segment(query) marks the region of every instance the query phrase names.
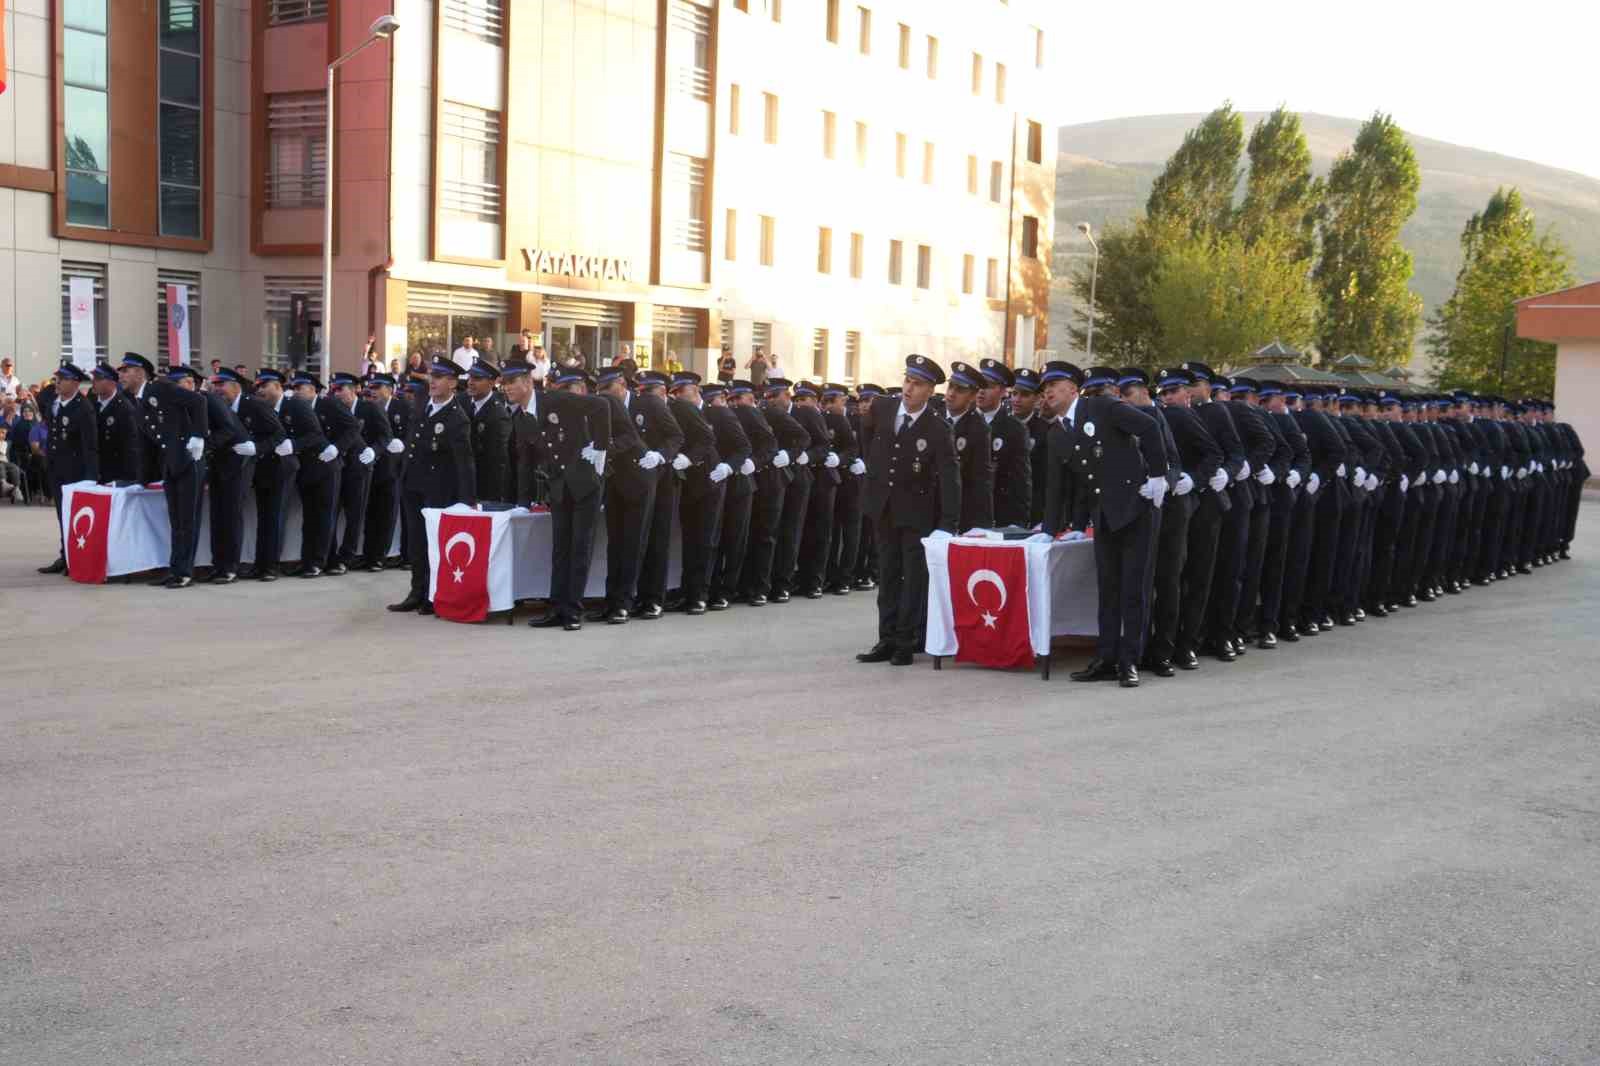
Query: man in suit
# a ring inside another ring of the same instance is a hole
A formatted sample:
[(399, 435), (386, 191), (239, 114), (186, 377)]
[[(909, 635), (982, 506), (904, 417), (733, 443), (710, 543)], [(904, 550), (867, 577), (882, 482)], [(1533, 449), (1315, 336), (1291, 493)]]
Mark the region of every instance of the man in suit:
[(988, 425), (993, 466), (992, 494), (993, 506), (992, 522), (997, 527), (1030, 525), (1032, 484), (1030, 435), (1023, 423), (1004, 408), (1003, 401), (1016, 384), (1016, 374), (1000, 360), (985, 358), (978, 365), (985, 384), (976, 397), (977, 410)]
[(290, 382), (296, 397), (310, 408), (327, 444), (317, 456), (318, 463), (300, 463), (299, 482), (302, 504), (302, 550), (298, 576), (309, 579), (320, 577), (327, 566), (331, 565), (344, 463), (359, 454), (364, 447), (360, 433), (360, 424), (348, 406), (332, 397), (324, 395), (322, 383), (307, 371), (297, 371)]
[(849, 392), (844, 385), (830, 383), (823, 386), (822, 395), (823, 414), (833, 438), (834, 450), (841, 457), (840, 484), (835, 498), (824, 579), (825, 590), (833, 595), (849, 595), (861, 549), (863, 520), (861, 499), (866, 468), (860, 452), (860, 416), (849, 412)]
[(638, 391), (629, 408), (647, 449), (658, 451), (666, 461), (658, 482), (643, 555), (640, 564), (635, 617), (646, 621), (659, 619), (664, 614), (672, 533), (676, 525), (682, 485), (694, 458), (684, 452), (685, 440), (684, 432), (666, 403), (666, 389), (671, 379), (664, 372), (647, 370), (636, 374)]
[(467, 410), (471, 419), (471, 431), (478, 498), (488, 501), (509, 501), (513, 493), (507, 477), (510, 433), (510, 413), (505, 401), (495, 389), (501, 372), (495, 364), (479, 357), (471, 365), (466, 378)]
[(640, 568), (655, 511), (655, 495), (668, 469), (665, 455), (646, 445), (642, 431), (653, 416), (640, 407), (632, 391), (626, 366), (615, 365), (601, 369), (596, 386), (607, 402), (610, 415), (611, 448), (606, 462), (611, 471), (606, 480), (604, 511), (607, 530), (606, 601), (604, 607), (589, 618), (615, 625), (628, 623), (639, 580)]
[(117, 371), (106, 363), (97, 363), (91, 372), (91, 388), (93, 392), (98, 438), (100, 480), (107, 483), (138, 482), (143, 454), (140, 436), (138, 411), (126, 394), (120, 389)]
[(730, 406), (752, 446), (751, 496), (748, 535), (741, 551), (735, 551), (738, 543), (725, 528), (718, 576), (714, 583), (713, 601), (743, 598), (750, 606), (763, 606), (767, 603), (778, 528), (790, 479), (790, 458), (756, 400), (755, 386), (749, 380), (735, 379), (728, 391)]
[(368, 382), (370, 403), (387, 423), (389, 436), (386, 445), (379, 451), (374, 465), (366, 512), (362, 556), (358, 564), (365, 570), (376, 573), (384, 570), (394, 538), (406, 446), (416, 409), (406, 400), (395, 396), (396, 381), (390, 374), (377, 374)]
[(514, 360), (500, 369), (512, 422), (509, 468), (512, 474), (514, 499), (522, 506), (531, 506), (537, 482), (547, 485), (552, 527), (549, 611), (528, 623), (533, 628), (560, 628), (570, 632), (582, 629), (583, 601), (592, 556), (593, 538), (603, 497), (604, 476), (610, 444), (610, 408), (604, 398), (587, 395), (586, 375), (578, 368), (559, 370), (547, 381), (535, 381), (531, 363)]
[(1063, 411), (1048, 439), (1050, 469), (1044, 530), (1053, 534), (1093, 527), (1099, 601), (1097, 652), (1085, 668), (1072, 674), (1072, 680), (1086, 682), (1115, 679), (1125, 688), (1139, 685), (1137, 664), (1142, 655), (1148, 626), (1148, 595), (1154, 511), (1163, 504), (1168, 489), (1166, 452), (1158, 422), (1114, 395), (1079, 396), (1079, 384), (1112, 387), (1117, 379), (1114, 368), (1092, 368), (1088, 376), (1069, 362), (1049, 362), (1040, 376), (1051, 396), (1051, 408)]
[(62, 496), (61, 487), (81, 481), (100, 481), (99, 435), (94, 404), (79, 391), (89, 375), (71, 363), (65, 363), (57, 370), (53, 387), (40, 391), (38, 405), (48, 427), (47, 473), (55, 506), (59, 548), (57, 561), (40, 569), (40, 573), (66, 573), (65, 536), (61, 520)]
[(796, 576), (797, 589), (808, 599), (821, 598), (827, 577), (837, 497), (842, 478), (841, 467), (854, 459), (854, 442), (847, 423), (831, 421), (821, 409), (819, 391), (816, 386), (803, 382), (794, 386), (792, 414), (808, 433), (814, 446), (820, 442), (823, 458), (812, 469), (812, 488), (804, 520)]
[(456, 383), (464, 369), (438, 352), (429, 366), (429, 398), (418, 418), (413, 422), (406, 449), (406, 468), (403, 489), (403, 517), (408, 526), (407, 544), (410, 555), (410, 588), (405, 599), (386, 608), (397, 613), (434, 614), (428, 595), (430, 573), (429, 548), (422, 512), (424, 508), (445, 508), (460, 502), (474, 507), (478, 502), (470, 418), (462, 400), (456, 398)]
[(986, 380), (978, 368), (960, 361), (952, 363), (945, 392), (945, 416), (950, 425), (960, 473), (962, 506), (958, 524), (958, 532), (976, 528), (988, 529), (994, 525), (993, 504), (994, 463), (991, 452), (989, 425), (975, 405), (978, 391), (985, 386)]
[(393, 439), (389, 421), (382, 411), (360, 395), (361, 381), (353, 375), (340, 372), (330, 378), (330, 400), (349, 409), (357, 422), (363, 447), (344, 456), (340, 480), (339, 513), (344, 517), (344, 530), (335, 555), (327, 572), (334, 577), (344, 574), (353, 566), (358, 566), (365, 534), (368, 503), (374, 472), (380, 455), (386, 456)]
[(699, 374), (680, 370), (672, 375), (668, 409), (685, 436), (680, 455), (689, 459), (682, 485), (679, 512), (682, 540), (681, 609), (690, 616), (699, 616), (708, 610), (710, 584), (722, 522), (722, 513), (730, 480), (745, 456), (723, 456), (718, 447), (718, 433), (706, 416)]
[(913, 354), (906, 358), (906, 373), (900, 396), (874, 400), (870, 434), (863, 447), (867, 468), (865, 511), (874, 524), (879, 556), (878, 633), (874, 647), (856, 656), (859, 662), (910, 666), (925, 636), (928, 576), (923, 537), (949, 537), (956, 532), (961, 513), (961, 482), (953, 436), (947, 423), (932, 411), (933, 391), (946, 380), (943, 369), (925, 355)]
[(812, 468), (818, 467), (826, 453), (826, 440), (818, 440), (793, 414), (792, 384), (788, 379), (770, 375), (766, 380), (764, 413), (786, 455), (793, 463), (788, 467), (791, 478), (783, 495), (782, 510), (778, 518), (770, 582), (770, 602), (781, 604), (789, 601), (795, 584), (805, 517), (808, 511), (813, 482)]
[(178, 387), (173, 381), (154, 381), (154, 366), (138, 353), (127, 353), (123, 358), (124, 388), (139, 399), (150, 470), (145, 480), (161, 480), (172, 533), (172, 543), (168, 577), (152, 583), (171, 589), (184, 589), (193, 584), (192, 571), (198, 536), (198, 509), (201, 489), (202, 461), (208, 429), (208, 410), (203, 394)]

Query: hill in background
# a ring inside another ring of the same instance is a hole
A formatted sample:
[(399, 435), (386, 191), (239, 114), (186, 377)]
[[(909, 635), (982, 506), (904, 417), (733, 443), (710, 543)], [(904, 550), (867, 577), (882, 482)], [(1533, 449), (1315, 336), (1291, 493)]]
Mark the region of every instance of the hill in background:
[[(1498, 186), (1517, 186), (1542, 229), (1549, 228), (1570, 248), (1579, 281), (1600, 277), (1600, 180), (1518, 159), (1412, 135), (1422, 177), (1417, 211), (1404, 229), (1401, 239), (1414, 256), (1415, 272), (1411, 285), (1430, 313), (1450, 295), (1460, 263), (1459, 236), (1469, 216), (1483, 208)], [(1066, 351), (1065, 322), (1082, 319), (1082, 311), (1068, 291), (1067, 279), (1079, 258), (1090, 251), (1075, 226), (1087, 220), (1096, 228), (1142, 213), (1153, 179), (1184, 137), (1204, 116), (1198, 113), (1132, 117), (1064, 127), (1060, 131), (1056, 194), (1055, 285), (1051, 308), (1053, 348)], [(1364, 121), (1305, 113), (1301, 117), (1317, 173), (1325, 176), (1337, 156), (1351, 145)], [(1266, 112), (1245, 113), (1246, 137)]]

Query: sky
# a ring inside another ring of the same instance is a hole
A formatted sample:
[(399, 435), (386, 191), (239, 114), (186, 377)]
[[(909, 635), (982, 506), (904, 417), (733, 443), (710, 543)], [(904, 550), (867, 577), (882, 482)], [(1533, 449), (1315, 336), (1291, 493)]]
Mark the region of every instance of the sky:
[(1453, 3), (1442, 0), (1342, 0), (1326, 5), (1297, 0), (1221, 0), (1210, 5), (1178, 2), (1087, 4), (1040, 0), (1058, 8), (1053, 58), (1066, 87), (1056, 121), (1063, 125), (1146, 114), (1206, 112), (1228, 99), (1240, 111), (1264, 111), (1285, 103), (1291, 110), (1362, 119), (1381, 109), (1415, 135), (1508, 155), (1600, 178), (1600, 45), (1600, 3), (1595, 0), (1523, 0), (1517, 4)]

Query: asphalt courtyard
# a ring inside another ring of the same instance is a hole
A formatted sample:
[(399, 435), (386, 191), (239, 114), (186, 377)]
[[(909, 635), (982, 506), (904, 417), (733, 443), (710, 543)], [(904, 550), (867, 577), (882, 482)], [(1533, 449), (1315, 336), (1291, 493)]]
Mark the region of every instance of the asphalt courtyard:
[(0, 959), (0, 1062), (34, 1064), (359, 1064), (1600, 1063), (1600, 698), (1593, 678), (1600, 621), (1600, 502), (1589, 501), (1572, 561), (1432, 605), (1129, 691), (1066, 680), (1084, 653), (1058, 655), (1053, 681), (1025, 673), (854, 664), (875, 635), (870, 593), (568, 634), (499, 625), (468, 627), (381, 610), (404, 591), (400, 573), (172, 592), (140, 586), (87, 587), (33, 572), (55, 554), (48, 510), (0, 507)]

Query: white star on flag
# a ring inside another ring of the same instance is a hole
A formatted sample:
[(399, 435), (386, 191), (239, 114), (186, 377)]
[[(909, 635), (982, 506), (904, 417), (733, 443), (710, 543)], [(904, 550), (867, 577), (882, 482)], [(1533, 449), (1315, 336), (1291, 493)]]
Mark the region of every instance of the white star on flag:
[(986, 611), (981, 615), (984, 625), (990, 628), (995, 628), (997, 620), (996, 616)]
[(453, 578), (456, 583), (462, 583), (464, 575), (464, 571), (458, 567), (453, 570)]
[(86, 545), (86, 538), (81, 536), (77, 538), (77, 546), (82, 550)]

